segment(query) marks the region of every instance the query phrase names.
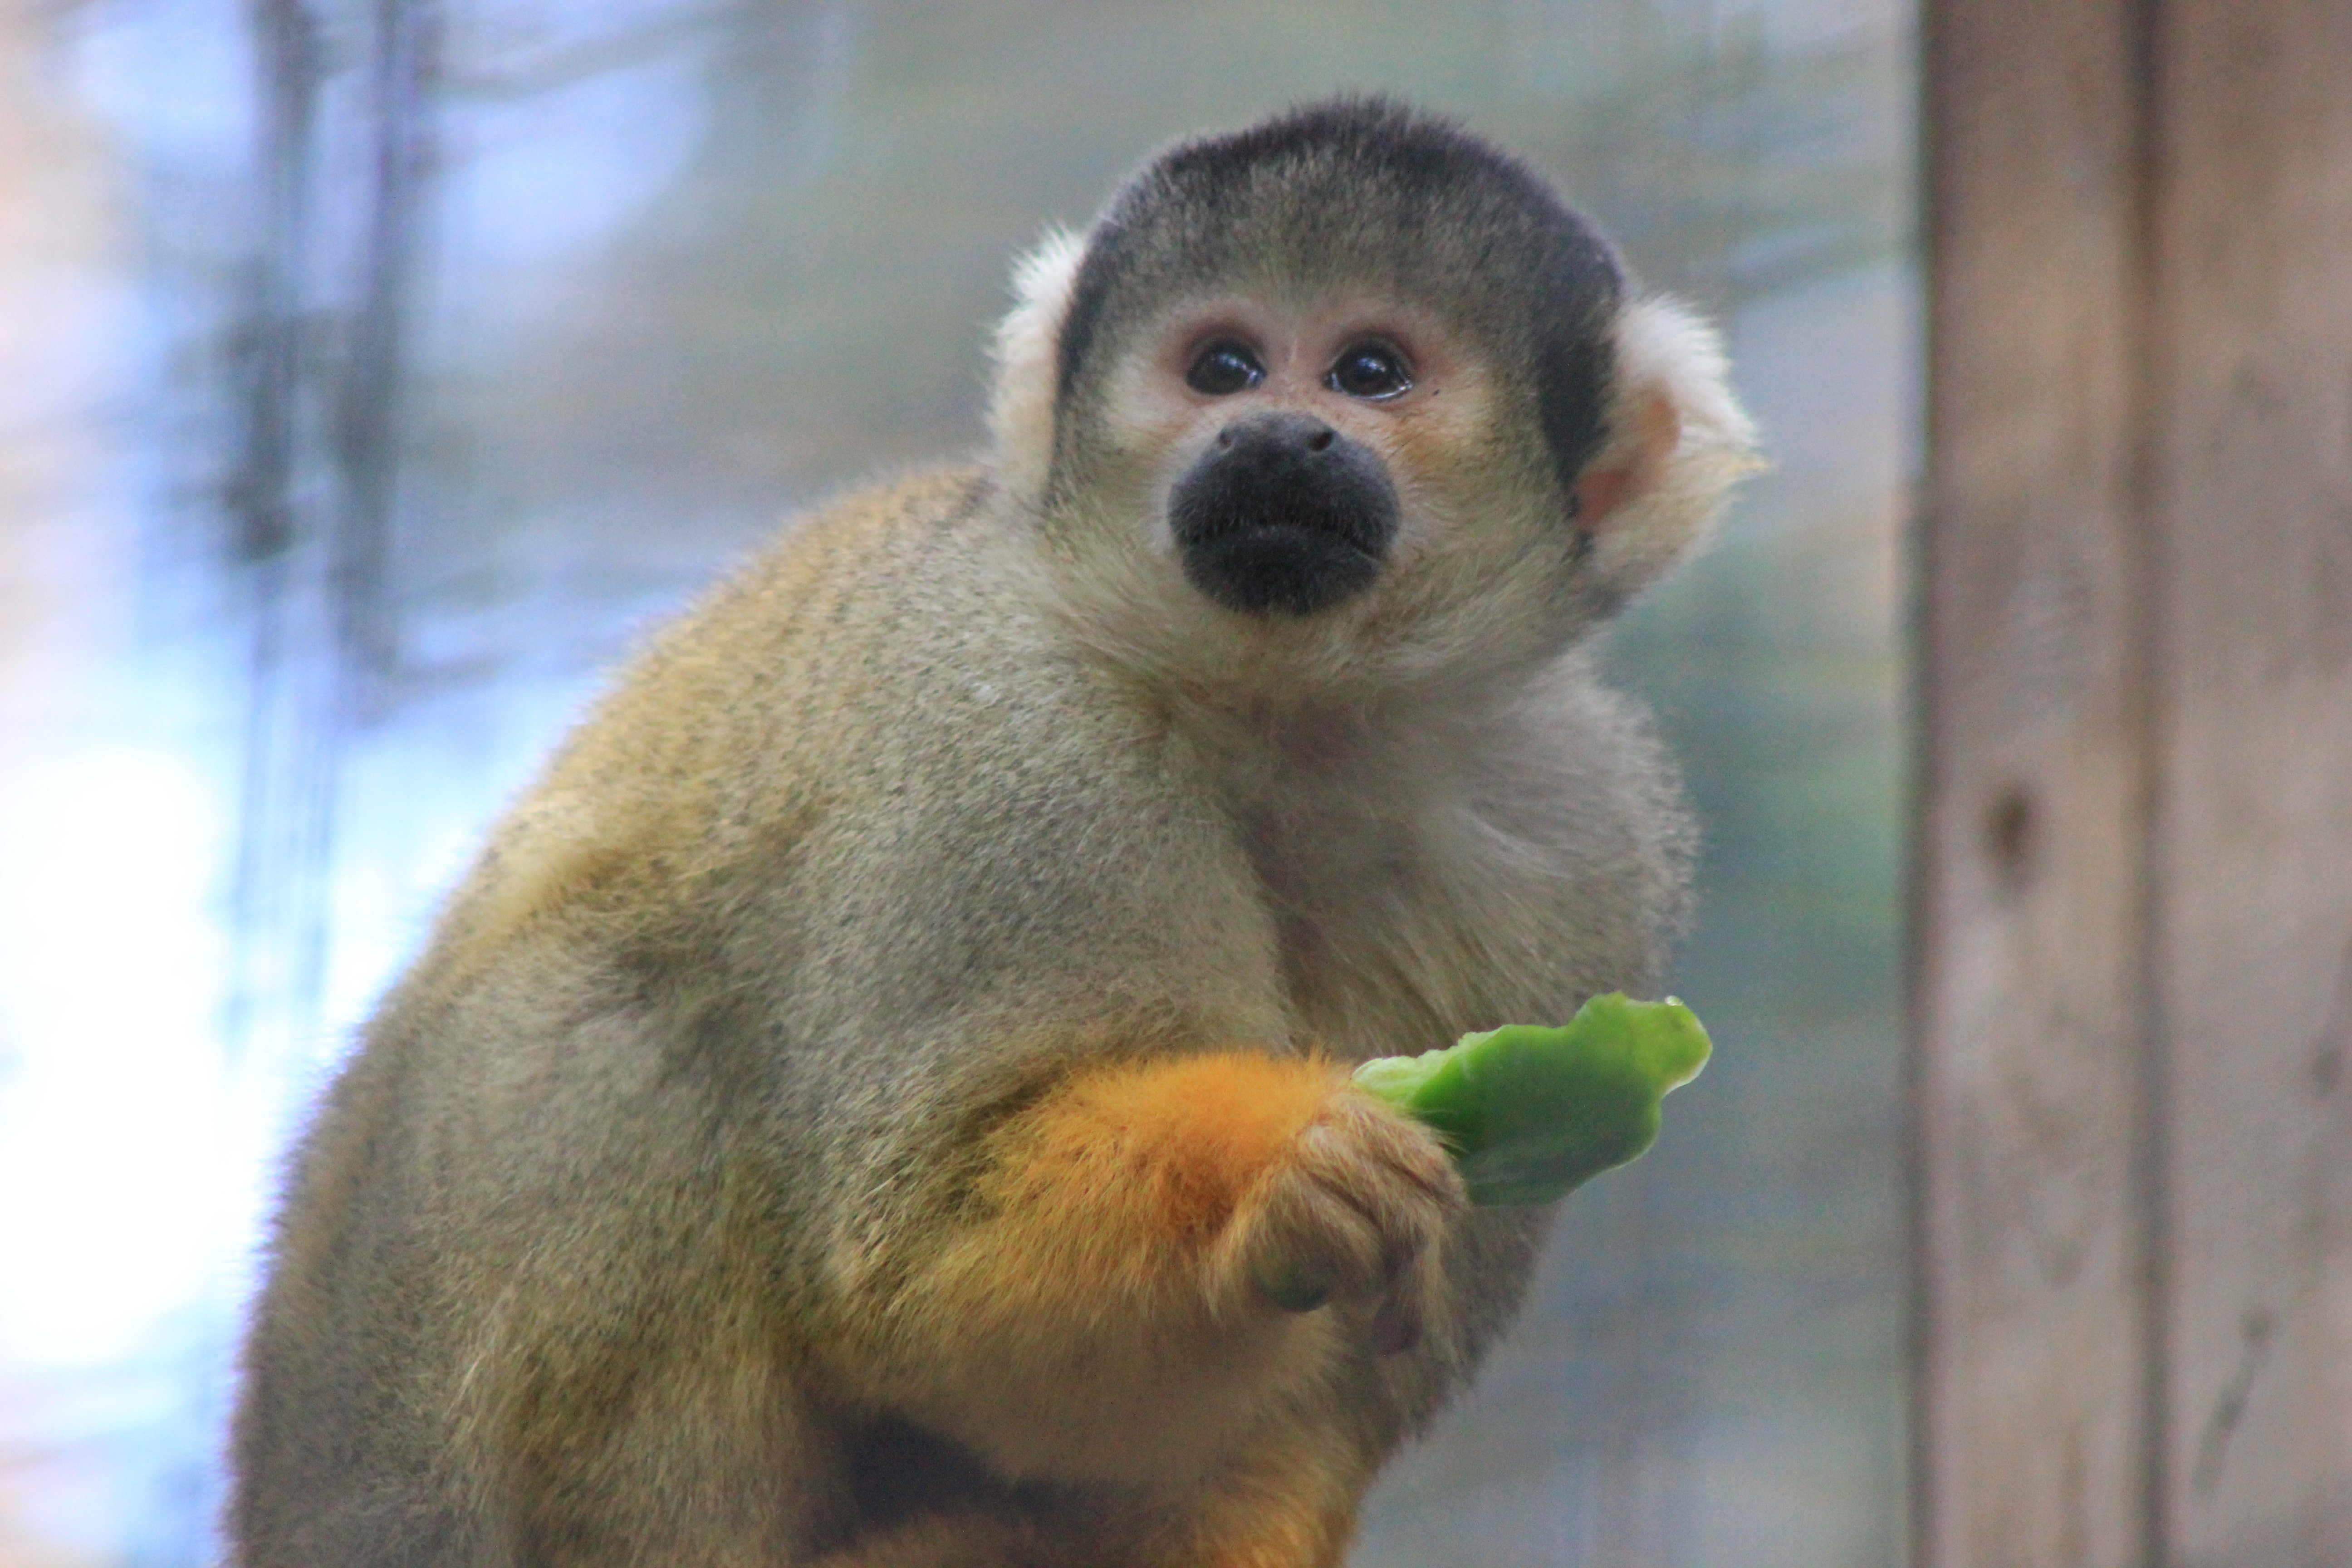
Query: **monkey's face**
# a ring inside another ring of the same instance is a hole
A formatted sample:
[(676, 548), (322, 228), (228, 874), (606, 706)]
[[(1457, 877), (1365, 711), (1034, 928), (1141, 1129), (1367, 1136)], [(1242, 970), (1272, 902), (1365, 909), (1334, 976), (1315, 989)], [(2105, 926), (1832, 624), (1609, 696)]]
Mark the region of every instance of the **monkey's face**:
[(1102, 414), (1128, 517), (1145, 521), (1169, 586), (1242, 616), (1280, 623), (1341, 613), (1360, 619), (1465, 523), (1474, 485), (1492, 490), (1490, 374), (1475, 346), (1433, 314), (1403, 302), (1364, 294), (1333, 293), (1299, 300), (1235, 295), (1199, 300), (1151, 324), (1108, 388)]

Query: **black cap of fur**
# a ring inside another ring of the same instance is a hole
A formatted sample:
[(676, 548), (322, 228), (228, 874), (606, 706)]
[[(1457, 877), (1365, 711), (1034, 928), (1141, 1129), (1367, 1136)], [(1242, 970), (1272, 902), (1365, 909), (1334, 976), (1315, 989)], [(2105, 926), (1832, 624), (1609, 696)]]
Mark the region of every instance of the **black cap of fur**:
[(1470, 328), (1531, 381), (1538, 415), (1564, 491), (1604, 439), (1612, 358), (1609, 332), (1627, 285), (1612, 247), (1527, 166), (1455, 124), (1381, 99), (1342, 98), (1305, 106), (1235, 132), (1181, 142), (1153, 161), (1121, 191), (1091, 233), (1059, 339), (1056, 409), (1069, 410), (1096, 353), (1120, 331), (1125, 300), (1161, 301), (1199, 279), (1364, 281), (1433, 305)]

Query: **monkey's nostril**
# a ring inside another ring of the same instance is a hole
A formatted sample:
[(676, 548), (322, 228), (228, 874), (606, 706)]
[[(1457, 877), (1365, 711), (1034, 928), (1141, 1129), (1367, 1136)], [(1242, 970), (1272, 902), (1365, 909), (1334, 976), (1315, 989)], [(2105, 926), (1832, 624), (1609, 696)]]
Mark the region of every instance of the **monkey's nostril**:
[(1227, 426), (1220, 431), (1216, 438), (1216, 444), (1220, 448), (1230, 447), (1234, 440), (1234, 433), (1231, 426)]
[(1307, 444), (1310, 451), (1320, 452), (1329, 447), (1335, 437), (1335, 432), (1326, 426), (1312, 437)]

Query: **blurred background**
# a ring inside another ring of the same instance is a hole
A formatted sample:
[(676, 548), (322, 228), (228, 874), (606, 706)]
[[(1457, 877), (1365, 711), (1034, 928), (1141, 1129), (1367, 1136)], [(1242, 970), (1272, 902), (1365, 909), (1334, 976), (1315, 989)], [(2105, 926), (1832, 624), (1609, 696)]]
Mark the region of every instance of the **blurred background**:
[(1913, 16), (1904, 0), (1496, 0), (1456, 5), (622, 0), (0, 0), (0, 1568), (210, 1563), (237, 1323), (283, 1143), (480, 835), (621, 650), (806, 502), (875, 468), (964, 449), (978, 440), (985, 334), (1013, 257), (1052, 221), (1076, 225), (1156, 142), (1341, 87), (1391, 89), (1460, 116), (1528, 156), (1620, 237), (1637, 269), (1720, 320), (1777, 468), (1746, 490), (1713, 553), (1637, 608), (1608, 642), (1617, 679), (1654, 702), (1687, 765), (1706, 832), (1700, 916), (1675, 983), (1716, 1030), (1716, 1063), (1675, 1102), (1658, 1151), (1570, 1200), (1537, 1297), (1480, 1385), (1381, 1487), (1357, 1561), (1367, 1565), (1874, 1568), (1899, 1561), (1904, 1532), (1898, 839), (1905, 779), (1901, 542), (1916, 461)]

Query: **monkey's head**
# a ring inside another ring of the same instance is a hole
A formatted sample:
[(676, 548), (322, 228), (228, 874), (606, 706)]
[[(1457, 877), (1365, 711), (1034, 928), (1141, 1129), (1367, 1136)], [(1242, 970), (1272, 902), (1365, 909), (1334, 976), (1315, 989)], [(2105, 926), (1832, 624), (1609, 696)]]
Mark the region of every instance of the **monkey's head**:
[(1328, 685), (1554, 656), (1693, 547), (1752, 458), (1752, 437), (1710, 333), (1670, 303), (1636, 297), (1611, 247), (1521, 163), (1456, 127), (1380, 100), (1339, 100), (1167, 150), (1127, 184), (1083, 239), (1054, 236), (1021, 269), (1019, 304), (1000, 330), (993, 419), (999, 480), (1036, 521), (1058, 595), (1118, 656), (1199, 679)]

